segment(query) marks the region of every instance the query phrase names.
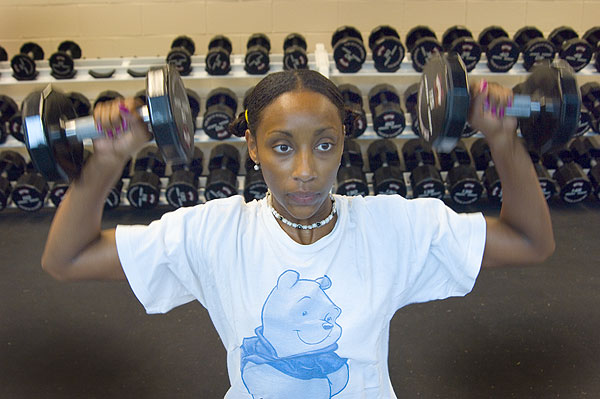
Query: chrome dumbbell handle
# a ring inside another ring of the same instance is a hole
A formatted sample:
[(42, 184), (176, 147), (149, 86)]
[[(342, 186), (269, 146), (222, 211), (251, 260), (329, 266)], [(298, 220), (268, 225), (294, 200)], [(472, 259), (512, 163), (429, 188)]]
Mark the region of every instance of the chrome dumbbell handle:
[[(76, 137), (79, 141), (83, 141), (85, 139), (94, 139), (102, 137), (103, 133), (97, 130), (97, 127), (93, 116), (87, 116), (65, 121), (64, 125), (65, 135), (68, 137)], [(142, 106), (136, 110), (144, 122), (149, 124), (150, 120), (148, 106)]]

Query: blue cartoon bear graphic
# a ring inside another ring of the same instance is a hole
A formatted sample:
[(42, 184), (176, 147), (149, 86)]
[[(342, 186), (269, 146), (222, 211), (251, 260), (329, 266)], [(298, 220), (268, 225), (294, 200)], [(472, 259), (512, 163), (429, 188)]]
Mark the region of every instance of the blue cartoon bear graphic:
[(341, 392), (347, 386), (349, 375), (347, 360), (338, 356), (335, 351), (343, 329), (335, 322), (342, 311), (330, 299), (325, 292), (331, 285), (331, 280), (326, 276), (313, 280), (300, 279), (299, 273), (293, 270), (287, 270), (280, 275), (276, 285), (267, 298), (262, 309), (262, 325), (255, 329), (256, 336), (244, 338), (242, 346), (241, 365), (242, 379), (248, 391), (254, 399), (315, 399), (330, 398)]

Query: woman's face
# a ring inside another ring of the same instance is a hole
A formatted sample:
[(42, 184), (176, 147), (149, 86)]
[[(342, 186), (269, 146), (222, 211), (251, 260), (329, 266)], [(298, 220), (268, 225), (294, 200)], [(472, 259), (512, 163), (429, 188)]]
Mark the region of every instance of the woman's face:
[(327, 216), (331, 208), (327, 198), (335, 180), (340, 163), (344, 142), (344, 133), (338, 110), (328, 98), (321, 94), (310, 91), (295, 91), (282, 94), (263, 110), (255, 137), (247, 130), (246, 135), (250, 156), (255, 162), (260, 164), (264, 178), (274, 198), (274, 207), (285, 217), (295, 222), (312, 223)]

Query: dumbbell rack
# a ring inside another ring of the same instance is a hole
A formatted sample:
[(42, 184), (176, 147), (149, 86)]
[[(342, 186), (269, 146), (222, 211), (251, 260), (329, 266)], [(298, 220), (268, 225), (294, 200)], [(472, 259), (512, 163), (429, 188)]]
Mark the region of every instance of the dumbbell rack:
[[(144, 88), (144, 78), (134, 77), (127, 71), (143, 72), (152, 66), (164, 65), (165, 56), (145, 57), (83, 59), (75, 60), (76, 75), (73, 79), (58, 80), (51, 76), (48, 60), (36, 61), (38, 75), (35, 80), (25, 81), (16, 80), (12, 75), (9, 61), (0, 62), (0, 94), (8, 95), (20, 104), (30, 92), (42, 89), (49, 84), (64, 92), (78, 92), (92, 100), (101, 92), (108, 89), (117, 91), (125, 96), (132, 96)], [(327, 52), (324, 44), (317, 43), (313, 52), (308, 52), (309, 68), (318, 71), (329, 78), (337, 85), (350, 83), (358, 87), (363, 94), (363, 104), (369, 104), (366, 95), (371, 87), (381, 83), (388, 83), (395, 87), (401, 96), (410, 85), (419, 81), (421, 74), (413, 69), (410, 60), (410, 54), (406, 54), (400, 69), (393, 73), (383, 73), (376, 70), (369, 54), (361, 69), (355, 73), (341, 73), (336, 69), (332, 54)], [(240, 104), (247, 89), (258, 83), (265, 75), (250, 75), (244, 69), (244, 54), (231, 54), (231, 72), (224, 76), (211, 76), (204, 69), (205, 56), (201, 55), (192, 56), (192, 73), (182, 77), (185, 87), (196, 92), (205, 101), (209, 92), (217, 87), (226, 87), (235, 92)], [(529, 74), (519, 61), (510, 71), (503, 73), (491, 73), (486, 65), (485, 54), (469, 75), (470, 80), (483, 78), (511, 87), (525, 80)], [(246, 147), (244, 138), (232, 137), (223, 141), (213, 140), (201, 130), (204, 109), (204, 102), (196, 124), (195, 143), (204, 153), (204, 171), (208, 170), (208, 161), (210, 150), (216, 145), (224, 142), (234, 145), (240, 153), (243, 163)], [(374, 132), (368, 106), (366, 106), (368, 127), (365, 133), (356, 139), (360, 144), (365, 163), (368, 169), (367, 148), (372, 141), (380, 139)], [(600, 75), (591, 64), (576, 74), (579, 85), (592, 81), (600, 81)], [(403, 140), (418, 138), (411, 129), (410, 115), (406, 113), (407, 126), (402, 134), (392, 139), (401, 150)], [(25, 145), (10, 136), (0, 149), (11, 149), (27, 155)], [(270, 72), (283, 71), (283, 54), (270, 54)], [(111, 78), (93, 78), (88, 71), (104, 73), (113, 70)], [(407, 196), (411, 197), (409, 174), (405, 173)], [(243, 187), (243, 176), (245, 172), (242, 166), (238, 179), (239, 187)], [(366, 172), (367, 181), (371, 187), (373, 172)], [(200, 186), (205, 187), (207, 172), (200, 179)], [(83, 144), (88, 148), (93, 144), (87, 139)], [(168, 178), (162, 178), (164, 193)], [(168, 204), (162, 194), (160, 205)], [(236, 115), (242, 110), (239, 105)], [(199, 192), (202, 199), (204, 189)], [(406, 108), (402, 99), (402, 108)], [(47, 207), (54, 206), (48, 202)], [(474, 138), (482, 136), (478, 133)], [(446, 171), (441, 176), (445, 178)], [(12, 204), (8, 207), (16, 207)]]

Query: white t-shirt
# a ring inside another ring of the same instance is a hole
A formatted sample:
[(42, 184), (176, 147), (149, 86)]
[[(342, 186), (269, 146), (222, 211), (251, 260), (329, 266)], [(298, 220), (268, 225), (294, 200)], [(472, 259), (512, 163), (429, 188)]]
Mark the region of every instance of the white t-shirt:
[(145, 226), (118, 226), (116, 232), (118, 254), (131, 287), (148, 313), (161, 313), (193, 300), (198, 300), (207, 309), (227, 352), (227, 366), (231, 385), (225, 399), (269, 398), (304, 399), (395, 398), (388, 371), (389, 323), (396, 310), (408, 304), (465, 295), (471, 291), (480, 269), (484, 249), (486, 226), (482, 214), (457, 214), (437, 199), (407, 199), (397, 196), (348, 197), (335, 195), (339, 213), (337, 222), (331, 233), (309, 246), (296, 243), (280, 227), (263, 200), (247, 203), (239, 196), (216, 200), (191, 208), (180, 208)]

